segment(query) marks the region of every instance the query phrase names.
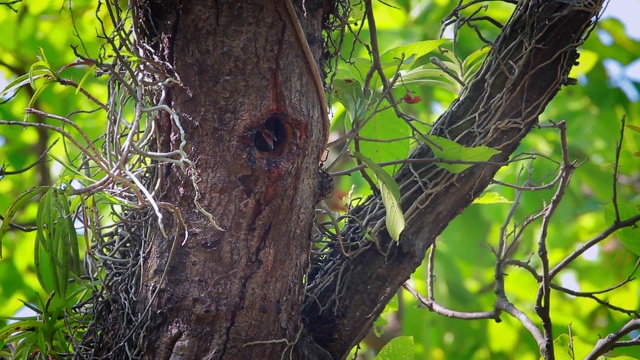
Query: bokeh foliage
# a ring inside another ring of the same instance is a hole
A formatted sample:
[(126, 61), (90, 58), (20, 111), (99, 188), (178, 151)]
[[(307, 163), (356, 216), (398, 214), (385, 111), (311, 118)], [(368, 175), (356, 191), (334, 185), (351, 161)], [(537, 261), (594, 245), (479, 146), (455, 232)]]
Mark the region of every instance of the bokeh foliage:
[[(582, 48), (581, 64), (573, 75), (579, 79), (578, 85), (564, 88), (547, 108), (539, 122), (567, 120), (570, 155), (581, 163), (550, 229), (549, 246), (551, 264), (563, 258), (580, 244), (606, 228), (602, 206), (611, 203), (614, 175), (615, 145), (619, 138), (622, 117), (626, 115), (627, 124), (640, 126), (639, 102), (630, 100), (632, 96), (613, 86), (604, 64), (612, 59), (626, 65), (640, 57), (640, 42), (627, 36), (622, 25), (614, 19), (604, 19)], [(70, 45), (76, 46), (82, 55), (98, 56), (103, 40), (96, 36), (101, 23), (96, 19), (96, 2), (82, 0), (71, 3), (59, 1), (26, 1), (12, 5), (17, 11), (0, 6), (0, 22), (4, 36), (0, 44), (0, 72), (8, 82), (28, 72), (41, 48), (54, 69), (58, 69), (77, 60)], [(538, 359), (537, 345), (520, 324), (504, 314), (502, 323), (484, 320), (468, 322), (446, 318), (417, 307), (417, 301), (404, 291), (384, 315), (389, 324), (381, 331), (413, 337), (416, 358), (449, 359)], [(449, 226), (439, 239), (436, 261), (436, 300), (456, 310), (479, 311), (492, 309), (495, 298), (491, 287), (495, 263), (490, 248), (496, 246), (501, 227), (510, 210), (510, 203), (473, 204)], [(396, 0), (374, 3), (381, 51), (417, 41), (439, 39), (442, 20), (457, 2), (452, 0)], [(22, 301), (38, 304), (43, 293), (34, 271), (33, 252), (35, 233), (13, 230), (2, 239), (3, 258), (0, 262), (0, 317), (12, 316), (23, 306)], [(602, 290), (621, 282), (631, 274), (638, 258), (612, 236), (585, 257), (573, 263), (561, 280), (584, 291)], [(629, 317), (600, 307), (591, 300), (556, 294), (551, 301), (556, 337), (571, 332), (575, 340), (593, 344), (601, 337), (618, 329)], [(6, 171), (22, 169), (38, 159), (41, 150), (52, 144), (60, 136), (28, 128), (3, 126), (0, 130), (0, 161)], [(537, 152), (553, 160), (539, 158), (533, 162), (531, 180), (543, 183), (551, 180), (561, 158), (558, 133), (555, 129), (541, 128), (533, 131), (520, 145), (520, 152)], [(640, 134), (627, 130), (619, 164), (621, 174), (617, 186), (619, 201), (636, 207), (640, 205), (640, 162), (633, 154), (640, 151)], [(44, 165), (23, 173), (4, 177), (0, 181), (0, 209), (2, 213), (23, 190), (39, 185), (52, 185), (64, 172), (63, 166), (51, 159)], [(406, 86), (421, 102), (403, 105), (403, 110), (426, 123), (432, 123), (455, 98), (455, 94), (443, 87), (414, 84)], [(71, 87), (51, 86), (39, 96), (37, 107), (51, 113), (65, 115), (94, 105)], [(519, 268), (509, 268), (506, 286), (509, 298), (534, 319), (533, 307), (537, 285), (529, 274)], [(386, 109), (361, 135), (391, 139), (405, 137), (409, 131)], [(354, 198), (368, 196), (370, 188), (358, 172), (335, 179), (337, 186), (332, 204), (337, 208), (351, 190)], [(376, 162), (405, 158), (412, 144), (408, 141), (376, 144), (362, 151)], [(636, 280), (600, 298), (627, 309), (639, 310), (640, 287)], [(541, 209), (554, 193), (550, 190), (524, 193), (513, 220), (519, 222)], [(21, 120), (33, 94), (24, 88), (9, 101), (0, 105), (0, 120)], [(464, 28), (459, 34), (455, 52), (462, 60), (484, 46), (472, 29)], [(96, 114), (76, 114), (73, 118), (91, 138), (97, 138), (104, 132), (106, 119)], [(540, 222), (527, 229), (514, 257), (526, 261), (535, 250)], [(502, 181), (521, 184), (528, 171), (528, 163), (520, 162), (503, 169), (497, 178)], [(90, 76), (83, 86), (103, 102), (107, 99), (106, 79)], [(35, 225), (37, 206), (35, 202), (14, 217), (14, 222), (29, 227)], [(504, 23), (513, 6), (491, 2), (485, 14)], [(340, 134), (350, 121), (335, 97), (333, 133)], [(75, 159), (78, 152), (60, 141), (50, 152), (60, 159)], [(356, 45), (353, 38), (346, 34), (344, 54), (352, 53), (354, 57), (367, 57), (364, 49)], [(89, 72), (89, 67), (69, 67), (60, 74), (78, 82)], [(412, 286), (426, 293), (426, 270), (421, 266), (411, 279)], [(514, 201), (514, 189), (495, 185), (488, 190)], [(480, 23), (485, 38), (494, 39), (500, 29)], [(627, 348), (614, 353), (633, 355), (640, 351)], [(365, 355), (372, 349), (365, 343), (359, 354)], [(417, 60), (417, 65), (426, 64), (430, 55)], [(407, 89), (394, 89), (400, 99)], [(349, 69), (349, 65), (341, 62), (340, 69)], [(339, 164), (346, 169), (353, 164)]]
[[(40, 54), (44, 54), (51, 67), (59, 76), (79, 83), (85, 78), (82, 87), (104, 102), (107, 98), (106, 77), (98, 78), (89, 73), (90, 66), (64, 67), (79, 60), (71, 47), (76, 47), (78, 54), (97, 57), (104, 40), (97, 37), (100, 26), (97, 16), (104, 17), (104, 11), (96, 11), (96, 3), (91, 1), (28, 1), (11, 5), (15, 12), (6, 6), (0, 6), (0, 19), (4, 39), (0, 47), (0, 71), (2, 88), (20, 76), (28, 73)], [(37, 99), (31, 100), (36, 90), (30, 86), (24, 87), (17, 92), (3, 97), (0, 107), (0, 119), (7, 120), (49, 121), (33, 115), (25, 118), (25, 108), (29, 106), (72, 118), (91, 139), (97, 139), (105, 132), (106, 119), (102, 113), (73, 113), (79, 109), (89, 109), (97, 107), (73, 87), (52, 84), (45, 87)], [(2, 239), (3, 256), (0, 265), (0, 316), (13, 316), (22, 305), (21, 301), (36, 303), (43, 295), (34, 270), (33, 255), (35, 231), (24, 232), (12, 230)], [(0, 156), (4, 172), (18, 171), (37, 161), (43, 151), (55, 143), (49, 153), (62, 161), (78, 163), (79, 152), (58, 134), (20, 126), (3, 126), (0, 130)], [(49, 157), (42, 163), (23, 173), (4, 176), (0, 182), (0, 207), (3, 213), (21, 192), (38, 185), (52, 185), (68, 174), (60, 163)], [(35, 226), (37, 202), (33, 203), (19, 211), (12, 222), (31, 228)], [(42, 86), (44, 79), (33, 81), (36, 87)], [(74, 136), (79, 135), (67, 128)]]

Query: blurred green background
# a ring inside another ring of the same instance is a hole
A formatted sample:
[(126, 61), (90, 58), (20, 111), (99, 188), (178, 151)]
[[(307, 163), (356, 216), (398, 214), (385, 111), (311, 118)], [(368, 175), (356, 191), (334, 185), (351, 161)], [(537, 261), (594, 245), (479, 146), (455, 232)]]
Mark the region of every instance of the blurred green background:
[[(626, 33), (625, 24), (614, 18), (604, 18), (581, 48), (580, 65), (571, 74), (578, 79), (578, 85), (564, 88), (547, 108), (540, 119), (541, 125), (553, 121), (567, 120), (570, 156), (581, 164), (549, 229), (549, 258), (552, 265), (606, 228), (602, 206), (612, 202), (613, 162), (621, 128), (620, 119), (626, 114), (626, 124), (640, 126), (638, 73), (628, 72), (626, 66), (633, 65), (640, 70), (640, 42)], [(26, 1), (12, 5), (16, 12), (5, 6), (0, 6), (0, 88), (19, 76), (29, 72), (40, 46), (55, 70), (78, 60), (70, 46), (77, 46), (79, 54), (95, 57), (101, 53), (102, 40), (96, 36), (101, 23), (96, 19), (96, 3), (92, 1)], [(536, 359), (540, 357), (536, 344), (517, 320), (503, 314), (501, 322), (452, 320), (417, 307), (417, 300), (403, 290), (383, 314), (384, 321), (379, 321), (382, 338), (403, 335), (414, 337), (416, 359)], [(490, 249), (497, 246), (500, 229), (510, 211), (511, 203), (473, 204), (454, 220), (439, 238), (435, 268), (436, 268), (435, 297), (440, 304), (461, 311), (491, 311), (495, 298), (492, 285), (495, 259)], [(438, 39), (442, 20), (457, 3), (455, 0), (374, 2), (381, 51), (416, 41)], [(36, 294), (42, 294), (33, 266), (34, 232), (9, 231), (2, 242), (3, 258), (0, 260), (0, 316), (13, 316), (23, 305), (21, 301), (36, 303)], [(605, 290), (630, 276), (639, 257), (622, 246), (614, 234), (571, 265), (557, 280), (563, 285), (581, 291)], [(590, 300), (554, 293), (551, 298), (555, 337), (569, 333), (569, 326), (574, 337), (574, 347), (587, 347), (617, 329), (630, 318), (623, 314), (611, 311)], [(38, 159), (43, 150), (61, 136), (16, 126), (0, 126), (0, 164), (6, 172), (24, 168)], [(71, 117), (92, 138), (97, 138), (106, 130), (104, 113), (73, 113), (76, 110), (97, 108), (73, 88), (51, 85), (30, 105), (48, 112)], [(640, 205), (640, 133), (627, 129), (619, 166), (622, 172), (617, 185), (619, 201), (637, 207)], [(64, 173), (64, 167), (53, 159), (22, 174), (5, 176), (0, 180), (0, 214), (22, 191), (37, 185), (50, 185)], [(418, 104), (405, 104), (402, 110), (429, 124), (455, 99), (455, 94), (437, 86), (409, 85), (411, 92), (422, 99)], [(507, 268), (506, 288), (509, 299), (532, 318), (537, 319), (533, 310), (538, 283), (524, 269)], [(519, 152), (536, 152), (561, 162), (558, 130), (548, 128), (534, 129), (521, 144)], [(367, 183), (356, 173), (335, 179), (336, 191), (332, 203), (337, 209), (351, 190), (353, 198), (370, 194)], [(524, 193), (512, 221), (521, 223), (549, 202), (554, 189)], [(0, 120), (22, 120), (33, 92), (28, 86), (0, 105)], [(639, 287), (637, 280), (599, 297), (619, 307), (638, 311)], [(372, 120), (368, 135), (400, 138), (408, 133), (388, 111)], [(412, 145), (408, 140), (399, 147), (398, 143), (381, 143), (365, 154), (376, 162), (404, 158)], [(536, 222), (526, 230), (513, 257), (526, 262), (535, 251), (541, 222)], [(469, 27), (460, 30), (456, 51), (461, 60), (484, 45)], [(532, 180), (544, 183), (554, 178), (557, 164), (541, 157), (532, 163)], [(497, 178), (510, 183), (522, 183), (529, 163), (517, 162), (501, 170)], [(105, 103), (107, 100), (106, 77), (98, 78), (89, 75), (83, 87)], [(333, 99), (333, 134), (334, 137), (344, 132), (348, 122), (343, 108)], [(483, 14), (505, 23), (513, 6), (491, 2)], [(35, 202), (18, 213), (13, 222), (29, 227), (34, 226), (37, 204)], [(59, 141), (51, 152), (60, 159), (75, 161), (78, 151)], [(90, 69), (87, 66), (68, 67), (58, 75), (79, 82)], [(426, 266), (419, 268), (409, 282), (426, 296)], [(371, 337), (362, 344), (359, 355), (369, 359), (381, 342)], [(361, 45), (350, 49), (353, 36), (346, 34), (343, 54), (352, 53), (353, 57), (367, 57)], [(493, 185), (489, 190), (500, 194), (509, 200), (516, 198), (514, 189)], [(479, 24), (486, 38), (494, 39), (499, 29), (483, 22)], [(613, 355), (640, 355), (640, 350), (618, 349)], [(354, 165), (341, 163), (334, 171)], [(429, 55), (415, 64), (427, 64)], [(107, 19), (103, 8), (97, 17)], [(539, 268), (535, 255), (530, 264)], [(340, 68), (347, 69), (348, 65), (342, 62)]]

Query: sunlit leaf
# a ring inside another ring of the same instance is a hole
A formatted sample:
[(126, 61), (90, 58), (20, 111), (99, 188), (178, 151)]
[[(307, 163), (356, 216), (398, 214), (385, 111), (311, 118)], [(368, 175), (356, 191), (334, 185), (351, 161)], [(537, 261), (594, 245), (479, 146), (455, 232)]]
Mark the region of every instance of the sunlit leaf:
[(574, 335), (571, 339), (566, 333), (557, 337), (553, 342), (556, 358), (559, 360), (573, 360), (585, 358), (593, 348), (593, 344), (591, 344)]
[(17, 78), (8, 84), (0, 93), (0, 98), (10, 94), (16, 91), (20, 88), (36, 80), (44, 78), (49, 78), (51, 74), (49, 70), (43, 69), (36, 69), (30, 74), (25, 74)]
[(456, 94), (460, 91), (461, 86), (456, 82), (447, 74), (443, 70), (439, 69), (432, 65), (424, 65), (411, 70), (400, 72), (400, 80), (395, 83), (395, 87), (410, 85), (430, 86), (439, 87)]
[(387, 51), (381, 55), (381, 60), (387, 62), (391, 62), (399, 59), (403, 59), (411, 64), (418, 58), (423, 56), (430, 52), (434, 51), (439, 46), (448, 42), (450, 40), (444, 39), (440, 39), (438, 40), (425, 40), (400, 46)]
[(474, 68), (477, 64), (481, 64), (482, 61), (491, 50), (491, 46), (485, 46), (476, 50), (464, 59), (463, 64), (463, 68), (467, 73), (473, 66)]
[(354, 79), (335, 79), (333, 86), (333, 91), (332, 95), (344, 105), (352, 121), (357, 122), (362, 121), (366, 113), (368, 103), (367, 99), (364, 98), (362, 86), (358, 80)]
[(386, 172), (377, 164), (356, 151), (353, 155), (357, 158), (365, 163), (369, 169), (371, 169), (377, 178), (382, 198), (382, 200), (386, 210), (386, 223), (387, 229), (392, 239), (398, 241), (400, 237), (400, 234), (405, 227), (405, 221), (402, 210), (400, 206), (401, 197), (398, 185), (391, 175)]
[(390, 341), (385, 345), (374, 359), (377, 360), (413, 360), (415, 357), (415, 350), (414, 341), (412, 336), (400, 336), (395, 338)]
[[(361, 130), (359, 134), (361, 138), (359, 152), (376, 163), (404, 159), (409, 155), (410, 149), (410, 130), (406, 122), (396, 116), (392, 109), (378, 113), (369, 120)], [(393, 167), (386, 167), (385, 171), (392, 174), (394, 169)], [(353, 146), (351, 150), (355, 150)]]
[(462, 66), (464, 75), (462, 79), (465, 83), (468, 83), (479, 69), (483, 63), (484, 58), (485, 59), (491, 48), (489, 47), (484, 47), (475, 51), (465, 59)]
[(82, 78), (80, 82), (79, 82), (75, 92), (77, 94), (80, 92), (84, 84), (89, 77), (91, 75), (94, 73), (97, 66), (95, 64), (90, 67), (90, 68), (85, 74)]
[(512, 201), (506, 198), (500, 194), (496, 192), (484, 192), (480, 197), (476, 198), (473, 202), (475, 204), (486, 204), (507, 203), (512, 203)]
[[(486, 162), (494, 155), (500, 153), (500, 151), (485, 146), (471, 147), (465, 147), (455, 142), (445, 138), (431, 135), (426, 135), (427, 139), (436, 144), (439, 148), (427, 142), (427, 145), (429, 145), (437, 158), (453, 161)], [(463, 171), (473, 164), (460, 164), (438, 163), (438, 165), (445, 169), (454, 173), (458, 173)]]

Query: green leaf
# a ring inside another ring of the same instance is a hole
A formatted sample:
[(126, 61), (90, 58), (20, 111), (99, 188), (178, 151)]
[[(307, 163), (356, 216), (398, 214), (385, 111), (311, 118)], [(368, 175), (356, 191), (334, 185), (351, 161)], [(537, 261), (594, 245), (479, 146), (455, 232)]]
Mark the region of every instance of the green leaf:
[(439, 59), (441, 63), (445, 65), (448, 69), (454, 72), (458, 77), (462, 77), (463, 73), (463, 63), (459, 59), (454, 52), (450, 51), (442, 51), (441, 55), (449, 60), (445, 60)]
[(472, 52), (463, 62), (463, 68), (465, 71), (465, 73), (469, 71), (469, 69), (477, 66), (477, 64), (481, 64), (483, 60), (490, 51), (492, 47), (488, 46), (485, 46)]
[(382, 62), (391, 62), (403, 58), (408, 65), (411, 65), (417, 59), (436, 49), (439, 46), (448, 42), (450, 40), (444, 39), (437, 40), (426, 40), (412, 43), (393, 48), (387, 51), (380, 56)]
[(364, 98), (362, 86), (358, 80), (354, 79), (335, 79), (333, 86), (333, 91), (332, 95), (340, 101), (345, 107), (350, 117), (353, 122), (358, 122), (364, 119), (368, 105), (368, 101)]
[(512, 203), (512, 201), (506, 198), (500, 194), (496, 192), (484, 192), (480, 197), (476, 198), (473, 202), (475, 204), (486, 204), (507, 203)]
[(366, 164), (368, 168), (372, 170), (378, 180), (378, 184), (382, 195), (382, 200), (386, 210), (386, 227), (392, 239), (398, 241), (401, 233), (405, 226), (405, 221), (402, 210), (400, 206), (401, 197), (398, 185), (391, 175), (370, 159), (356, 152), (353, 155)]
[(80, 82), (79, 82), (75, 92), (76, 95), (80, 92), (84, 84), (89, 77), (90, 75), (94, 73), (97, 66), (95, 64), (90, 67), (90, 68), (85, 74), (82, 78)]
[(36, 88), (34, 75), (37, 70), (44, 70), (49, 72), (51, 78), (55, 78), (55, 74), (48, 61), (45, 55), (44, 56), (44, 51), (42, 47), (39, 47), (39, 55), (36, 56), (41, 60), (35, 62), (31, 65), (28, 73), (31, 85), (34, 89)]
[(412, 84), (417, 85), (423, 85), (439, 87), (455, 94), (458, 94), (461, 89), (461, 86), (447, 74), (440, 69), (435, 68), (433, 65), (424, 65), (408, 71), (400, 71), (401, 76), (401, 80), (395, 83), (395, 87), (410, 85)]
[(40, 187), (34, 187), (27, 190), (21, 193), (9, 206), (0, 227), (0, 260), (2, 257), (2, 241), (11, 221), (19, 209), (23, 207), (34, 197), (47, 191), (50, 187), (42, 186)]
[[(640, 226), (636, 223), (635, 225), (617, 230), (616, 233), (620, 242), (629, 250), (639, 256), (640, 256)], [(619, 213), (622, 221), (623, 221), (639, 214), (640, 212), (637, 207), (627, 204), (618, 204)], [(616, 220), (615, 208), (613, 204), (609, 204), (602, 207), (604, 211), (605, 222), (610, 226), (614, 224)]]
[[(38, 87), (37, 87), (32, 96), (27, 107), (31, 108), (32, 107), (33, 107), (35, 103), (45, 89), (46, 89), (48, 85), (52, 83), (52, 80), (51, 80), (47, 78), (44, 83), (43, 83)], [(24, 119), (23, 121), (27, 122), (30, 115), (30, 113), (29, 112), (25, 112)]]
[(64, 191), (54, 188), (50, 188), (40, 201), (36, 221), (37, 228), (34, 252), (34, 260), (37, 277), (43, 289), (49, 292), (55, 289), (55, 293), (60, 299), (65, 299), (71, 275), (76, 276), (80, 274), (78, 239), (73, 222), (73, 216), (67, 196)]
[(593, 345), (576, 336), (570, 338), (568, 334), (562, 334), (555, 339), (553, 344), (556, 355), (556, 359), (561, 360), (567, 360), (582, 359), (586, 357), (592, 349)]
[(379, 316), (374, 323), (372, 330), (374, 331), (374, 333), (377, 337), (381, 337), (384, 331), (384, 327), (388, 325), (390, 323), (389, 322), (386, 317), (382, 316)]
[(44, 48), (41, 46), (39, 46), (38, 49), (38, 53), (37, 58), (41, 60), (39, 61), (42, 62), (43, 66), (50, 69), (51, 67), (47, 58), (44, 52)]
[[(359, 142), (359, 152), (376, 163), (406, 159), (410, 152), (410, 129), (406, 122), (396, 116), (391, 108), (373, 115), (362, 128), (359, 133), (362, 138)], [(394, 167), (386, 167), (385, 169), (388, 173), (393, 174)], [(351, 149), (355, 151), (355, 145), (351, 142)], [(366, 140), (368, 139), (374, 139), (374, 141)]]
[(487, 46), (479, 49), (470, 54), (463, 62), (462, 67), (464, 72), (463, 81), (468, 83), (478, 70), (489, 52), (491, 48)]
[(414, 340), (412, 336), (400, 336), (393, 339), (383, 347), (374, 360), (410, 360), (415, 359), (415, 351)]
[[(371, 59), (361, 58), (352, 58), (348, 67), (338, 69), (336, 73), (336, 79), (350, 79), (355, 78), (362, 82), (364, 82), (367, 74), (373, 63)], [(373, 85), (376, 82), (372, 82)]]
[(43, 78), (50, 78), (51, 74), (50, 70), (44, 69), (36, 69), (31, 73), (22, 75), (18, 77), (7, 85), (0, 93), (0, 98), (18, 90), (22, 87), (33, 82), (31, 81)]
[(383, 311), (379, 316), (374, 323), (373, 330), (375, 335), (379, 337), (384, 333), (385, 327), (389, 324), (388, 317), (393, 315), (393, 314), (397, 313), (398, 309), (399, 300), (396, 294), (389, 302), (385, 307)]
[(36, 225), (37, 229), (35, 238), (34, 249), (34, 262), (36, 275), (41, 287), (48, 293), (56, 290), (57, 282), (54, 260), (52, 259), (53, 247), (51, 240), (53, 232), (55, 228), (55, 223), (53, 219), (53, 192), (56, 190), (48, 189), (48, 191), (44, 194), (40, 200), (36, 220)]
[[(500, 153), (500, 151), (495, 149), (484, 146), (470, 147), (465, 147), (455, 142), (445, 138), (431, 135), (425, 135), (428, 140), (440, 147), (440, 149), (428, 142), (427, 143), (433, 151), (436, 158), (452, 161), (460, 161), (483, 162), (487, 161), (494, 155)], [(445, 169), (454, 173), (459, 173), (465, 170), (473, 164), (460, 164), (438, 163), (438, 165)]]
[(12, 334), (16, 332), (21, 332), (32, 331), (43, 326), (43, 322), (36, 320), (27, 319), (21, 320), (16, 322), (0, 328), (0, 341), (4, 340)]

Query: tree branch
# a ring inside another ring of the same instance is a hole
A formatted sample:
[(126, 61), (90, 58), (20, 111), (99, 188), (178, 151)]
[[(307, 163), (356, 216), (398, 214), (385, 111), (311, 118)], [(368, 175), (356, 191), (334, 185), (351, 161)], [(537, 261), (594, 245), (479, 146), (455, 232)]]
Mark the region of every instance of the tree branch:
[[(434, 164), (424, 163), (405, 164), (395, 176), (400, 186), (407, 225), (399, 242), (392, 241), (384, 228), (376, 233), (370, 233), (377, 223), (384, 222), (384, 211), (378, 196), (351, 210), (349, 216), (360, 220), (346, 223), (341, 238), (360, 250), (357, 256), (345, 257), (338, 245), (330, 244), (331, 251), (322, 253), (312, 258), (312, 267), (307, 279), (307, 299), (303, 313), (308, 331), (321, 346), (329, 351), (334, 358), (342, 358), (363, 338), (386, 304), (422, 261), (427, 249), (452, 219), (471, 203), (491, 182), (500, 165), (479, 163), (459, 174), (450, 173)], [(520, 1), (512, 17), (504, 27), (476, 78), (433, 126), (431, 134), (449, 138), (465, 146), (487, 145), (503, 152), (491, 158), (491, 162), (505, 162), (515, 150), (522, 139), (537, 123), (539, 115), (563, 85), (571, 83), (567, 77), (578, 56), (576, 49), (585, 39), (600, 11), (602, 0), (589, 7), (560, 2)], [(433, 154), (427, 145), (422, 145), (413, 152), (411, 159), (433, 158)], [(375, 236), (377, 243), (370, 242), (371, 235)]]
[(585, 360), (589, 360), (596, 359), (601, 356), (605, 354), (609, 351), (617, 347), (626, 346), (633, 346), (638, 344), (637, 338), (627, 344), (624, 342), (618, 342), (619, 339), (628, 334), (632, 331), (640, 328), (640, 319), (632, 319), (625, 324), (621, 329), (615, 332), (610, 334), (603, 339), (600, 339), (592, 350), (585, 358)]

